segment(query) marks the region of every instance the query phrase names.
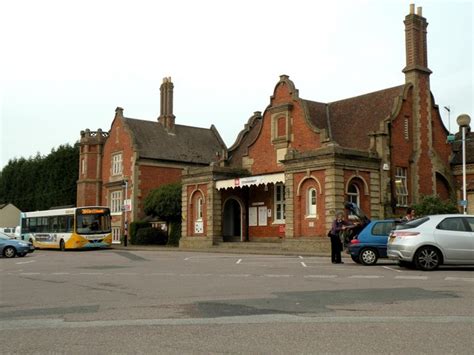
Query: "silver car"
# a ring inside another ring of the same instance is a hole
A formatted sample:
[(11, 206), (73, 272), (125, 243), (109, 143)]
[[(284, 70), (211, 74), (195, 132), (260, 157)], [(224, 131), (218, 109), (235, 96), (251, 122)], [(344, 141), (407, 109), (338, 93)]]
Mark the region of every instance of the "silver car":
[(387, 253), (389, 259), (398, 260), (401, 266), (414, 267), (426, 271), (435, 270), (439, 265), (446, 264), (463, 265), (474, 264), (474, 215), (449, 214), (451, 215), (432, 215), (413, 220), (397, 226), (395, 230), (391, 232), (388, 240)]

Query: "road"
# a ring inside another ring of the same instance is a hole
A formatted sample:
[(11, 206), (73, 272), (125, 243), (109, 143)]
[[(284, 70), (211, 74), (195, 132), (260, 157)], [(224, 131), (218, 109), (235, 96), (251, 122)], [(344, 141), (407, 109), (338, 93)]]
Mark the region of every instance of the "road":
[(329, 258), (297, 256), (196, 253), (192, 252), (104, 250), (63, 252), (39, 250), (24, 258), (0, 259), (0, 353), (134, 354), (138, 353), (191, 354), (278, 354), (299, 353), (370, 354), (393, 353), (470, 354), (474, 348), (474, 268), (448, 267), (432, 272), (403, 269), (388, 261), (381, 260), (376, 266), (367, 267), (348, 261), (342, 265), (331, 265)]

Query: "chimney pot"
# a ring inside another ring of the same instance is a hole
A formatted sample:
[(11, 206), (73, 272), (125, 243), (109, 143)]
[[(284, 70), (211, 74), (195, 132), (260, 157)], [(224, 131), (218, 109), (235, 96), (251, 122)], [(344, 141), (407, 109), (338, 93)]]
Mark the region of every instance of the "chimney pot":
[(410, 4), (410, 14), (414, 14), (415, 12), (415, 4)]
[(422, 15), (422, 7), (418, 7), (417, 10), (417, 15), (421, 17)]

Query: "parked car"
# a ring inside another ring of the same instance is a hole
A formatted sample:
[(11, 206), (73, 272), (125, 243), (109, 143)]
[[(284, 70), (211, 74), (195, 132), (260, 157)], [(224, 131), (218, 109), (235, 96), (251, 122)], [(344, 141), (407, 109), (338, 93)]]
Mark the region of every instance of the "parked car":
[(12, 258), (16, 256), (23, 257), (28, 253), (32, 253), (35, 250), (33, 244), (28, 242), (14, 239), (12, 239), (6, 234), (0, 232), (0, 255), (7, 258)]
[(399, 221), (392, 219), (372, 221), (361, 230), (348, 244), (348, 252), (354, 262), (363, 264), (364, 265), (374, 265), (379, 258), (387, 258), (387, 242), (391, 231)]
[(419, 269), (427, 271), (434, 270), (441, 265), (456, 265), (469, 264), (474, 265), (474, 215), (448, 214), (450, 215), (432, 215), (410, 221), (404, 224), (399, 225), (391, 234), (389, 238), (387, 252), (389, 259), (398, 260), (401, 266), (415, 267)]

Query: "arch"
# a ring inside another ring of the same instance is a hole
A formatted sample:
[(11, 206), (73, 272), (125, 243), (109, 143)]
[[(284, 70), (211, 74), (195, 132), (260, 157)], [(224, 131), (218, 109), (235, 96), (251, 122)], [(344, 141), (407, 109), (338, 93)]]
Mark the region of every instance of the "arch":
[(243, 236), (244, 204), (238, 197), (234, 196), (230, 196), (224, 201), (222, 211), (222, 236), (224, 242), (230, 242), (243, 241)]
[(301, 187), (305, 181), (311, 179), (315, 181), (317, 185), (317, 189), (315, 190), (319, 191), (319, 194), (322, 194), (322, 190), (321, 185), (318, 179), (313, 176), (305, 176), (299, 183), (297, 189), (296, 195), (299, 196), (300, 196), (301, 192)]
[(353, 180), (359, 180), (362, 182), (364, 195), (369, 195), (369, 188), (367, 183), (363, 177), (359, 175), (351, 175), (347, 181), (345, 188), (345, 193), (347, 194), (349, 190), (349, 186), (353, 183)]
[(436, 180), (436, 193), (441, 199), (446, 200), (452, 197), (453, 193), (451, 186), (448, 179), (442, 174), (440, 172), (436, 172), (435, 174)]
[(193, 190), (189, 196), (189, 199), (188, 204), (192, 204), (193, 199), (195, 194), (197, 193), (201, 193), (202, 197), (205, 198), (205, 194), (204, 193), (201, 189), (197, 188), (194, 190)]

